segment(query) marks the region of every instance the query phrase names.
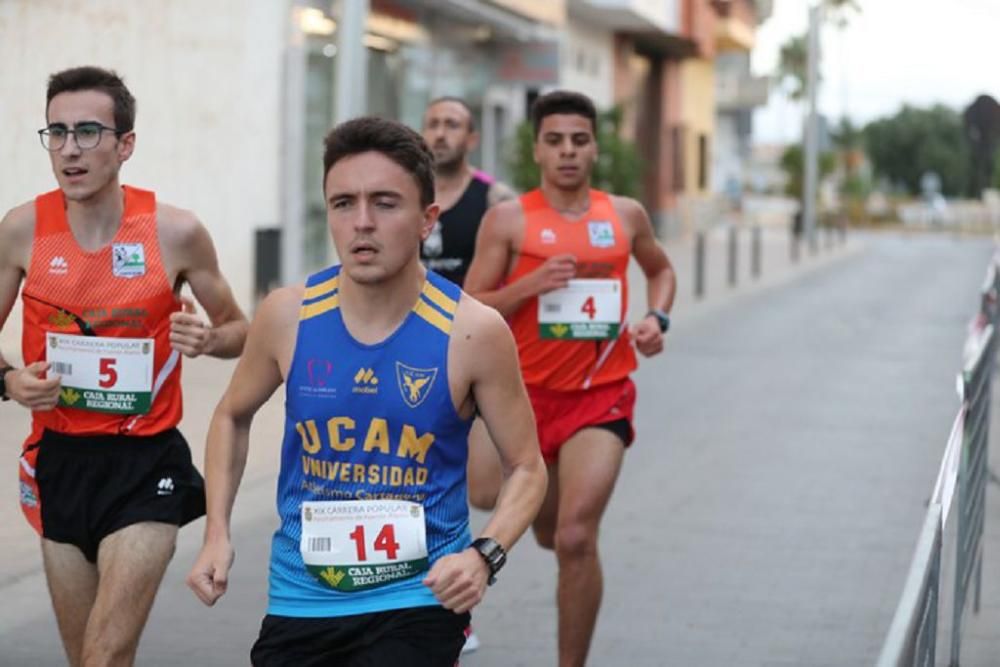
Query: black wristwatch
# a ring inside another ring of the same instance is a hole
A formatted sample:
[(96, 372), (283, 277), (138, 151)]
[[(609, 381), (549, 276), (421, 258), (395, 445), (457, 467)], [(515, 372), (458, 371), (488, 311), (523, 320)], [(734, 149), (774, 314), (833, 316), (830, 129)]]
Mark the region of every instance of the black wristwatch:
[(475, 540), (471, 543), (472, 548), (476, 549), (487, 565), (490, 571), (490, 576), (488, 581), (488, 585), (493, 585), (496, 581), (496, 575), (505, 564), (507, 557), (506, 552), (503, 548), (496, 540), (486, 537), (482, 537)]
[(658, 309), (652, 309), (647, 313), (647, 317), (652, 315), (658, 322), (661, 333), (666, 333), (670, 327), (670, 316), (665, 312)]
[(0, 401), (7, 401), (11, 398), (7, 395), (7, 391), (5, 378), (7, 373), (16, 369), (11, 366), (8, 366), (0, 368)]

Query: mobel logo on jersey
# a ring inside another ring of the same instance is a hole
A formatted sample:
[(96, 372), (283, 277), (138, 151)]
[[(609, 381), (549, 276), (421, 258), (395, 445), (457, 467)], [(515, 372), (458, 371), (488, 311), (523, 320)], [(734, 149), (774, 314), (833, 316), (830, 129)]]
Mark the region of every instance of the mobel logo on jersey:
[(355, 386), (352, 389), (353, 393), (366, 394), (377, 394), (379, 381), (372, 368), (360, 368), (354, 377)]

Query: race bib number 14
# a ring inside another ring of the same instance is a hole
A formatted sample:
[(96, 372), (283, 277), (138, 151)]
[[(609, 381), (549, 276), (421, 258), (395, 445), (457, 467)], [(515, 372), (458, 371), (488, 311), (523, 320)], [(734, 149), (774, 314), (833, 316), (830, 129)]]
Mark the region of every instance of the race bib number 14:
[(375, 588), (422, 573), (429, 567), (423, 506), (413, 502), (390, 500), (367, 501), (311, 501), (302, 503), (300, 552), (307, 570), (327, 587), (343, 592), (352, 592)]

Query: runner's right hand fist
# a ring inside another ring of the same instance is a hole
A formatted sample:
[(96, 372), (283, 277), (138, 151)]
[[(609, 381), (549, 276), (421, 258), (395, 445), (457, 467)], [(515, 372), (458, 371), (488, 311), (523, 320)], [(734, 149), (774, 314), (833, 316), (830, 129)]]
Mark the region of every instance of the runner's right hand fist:
[(548, 258), (543, 265), (537, 268), (531, 275), (535, 283), (535, 290), (537, 294), (543, 294), (558, 289), (566, 287), (568, 283), (576, 274), (576, 257), (570, 254), (563, 254)]
[(215, 540), (205, 543), (186, 580), (187, 585), (206, 606), (213, 606), (218, 599), (226, 592), (228, 583), (228, 575), (235, 556), (234, 550), (228, 540)]
[(24, 368), (8, 372), (5, 377), (6, 393), (8, 397), (23, 406), (35, 411), (46, 411), (54, 409), (58, 402), (61, 385), (61, 377), (54, 374), (46, 380), (45, 375), (51, 365), (47, 362), (35, 362)]

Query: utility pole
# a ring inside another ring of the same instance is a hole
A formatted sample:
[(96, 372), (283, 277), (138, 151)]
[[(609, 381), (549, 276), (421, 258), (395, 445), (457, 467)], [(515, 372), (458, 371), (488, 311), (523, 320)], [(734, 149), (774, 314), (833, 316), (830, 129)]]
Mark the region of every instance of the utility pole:
[(803, 229), (811, 252), (817, 252), (817, 210), (819, 133), (817, 107), (817, 98), (820, 51), (820, 41), (819, 37), (822, 9), (821, 3), (817, 3), (809, 10), (807, 81), (807, 114), (804, 131), (804, 162), (805, 174), (803, 192)]
[(338, 25), (336, 33), (337, 48), (335, 92), (335, 125), (366, 113), (367, 109), (367, 52), (364, 40), (370, 7), (370, 0), (344, 0), (340, 3)]

